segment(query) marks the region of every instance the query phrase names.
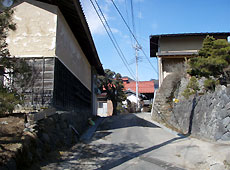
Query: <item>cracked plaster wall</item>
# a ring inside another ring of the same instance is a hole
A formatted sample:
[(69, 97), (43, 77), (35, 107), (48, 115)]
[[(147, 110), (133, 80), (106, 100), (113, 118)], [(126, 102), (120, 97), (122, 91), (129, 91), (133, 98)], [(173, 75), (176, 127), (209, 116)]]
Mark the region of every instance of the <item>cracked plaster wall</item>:
[(14, 13), (13, 20), (16, 24), (16, 31), (10, 31), (7, 40), (8, 45), (11, 55), (18, 57), (57, 57), (81, 82), (85, 86), (91, 91), (91, 67), (78, 42), (75, 38), (72, 32), (58, 8), (58, 7), (44, 3), (36, 1), (27, 0), (26, 2), (18, 3), (14, 8)]
[(8, 45), (11, 55), (23, 57), (43, 57), (41, 56), (50, 57), (55, 57), (56, 36), (57, 18), (57, 7), (39, 2), (34, 1), (29, 3), (25, 2), (19, 4), (14, 7), (14, 13), (13, 20), (16, 24), (16, 31), (10, 31), (7, 39)]

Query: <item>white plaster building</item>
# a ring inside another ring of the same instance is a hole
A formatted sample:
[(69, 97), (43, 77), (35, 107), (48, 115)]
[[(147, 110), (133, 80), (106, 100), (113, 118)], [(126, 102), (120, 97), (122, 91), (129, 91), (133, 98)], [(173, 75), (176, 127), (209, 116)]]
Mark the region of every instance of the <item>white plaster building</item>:
[(13, 19), (17, 27), (16, 31), (10, 31), (7, 39), (8, 45), (11, 55), (26, 58), (33, 69), (34, 82), (26, 92), (26, 107), (38, 107), (51, 106), (59, 109), (72, 110), (84, 114), (86, 118), (92, 114), (96, 115), (97, 110), (96, 83), (96, 75), (104, 73), (103, 69), (96, 50), (95, 46), (79, 1), (55, 0), (20, 0), (12, 6), (14, 13)]

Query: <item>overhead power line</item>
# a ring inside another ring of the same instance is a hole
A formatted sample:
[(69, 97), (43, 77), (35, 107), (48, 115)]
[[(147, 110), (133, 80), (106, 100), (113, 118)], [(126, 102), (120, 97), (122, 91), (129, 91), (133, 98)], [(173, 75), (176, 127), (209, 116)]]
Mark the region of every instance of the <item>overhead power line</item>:
[[(102, 17), (100, 15), (95, 5), (92, 0), (90, 0), (91, 3), (100, 20), (108, 35), (119, 56), (124, 64), (128, 71), (132, 77), (133, 78), (135, 79), (134, 73), (130, 69), (128, 65), (128, 63), (123, 53), (116, 40), (108, 23), (99, 5), (96, 0), (95, 1), (96, 4), (102, 16)], [(104, 18), (105, 23), (103, 21)], [(101, 18), (103, 17), (103, 19)], [(106, 23), (106, 25), (104, 24)], [(105, 26), (107, 25), (107, 27)]]
[[(130, 0), (125, 0), (125, 10), (126, 10), (127, 20), (128, 21), (127, 23), (128, 23), (128, 25), (130, 25), (130, 21), (129, 21), (128, 3)], [(129, 37), (130, 37), (130, 42), (131, 42), (131, 44), (133, 44), (133, 39), (131, 34), (129, 34)], [(128, 2), (127, 2), (128, 1)]]
[[(112, 3), (122, 19), (129, 31), (133, 37), (137, 44), (137, 45), (141, 47), (140, 43), (139, 42), (134, 34), (127, 23), (120, 11), (117, 6), (114, 2), (114, 0), (111, 0)], [(158, 73), (158, 72), (154, 66), (152, 64), (146, 54), (144, 50), (142, 48), (140, 49), (148, 61), (150, 65), (151, 65), (155, 72)]]
[[(113, 33), (111, 28), (110, 27), (104, 14), (103, 13), (103, 12), (100, 7), (97, 1), (95, 0), (95, 2), (104, 20), (111, 34), (113, 39), (119, 50), (122, 55), (123, 58), (127, 65), (129, 65), (124, 55), (124, 54), (121, 49), (118, 43), (117, 42), (115, 37)], [(133, 73), (133, 72), (131, 69), (132, 73)]]
[(134, 35), (136, 35), (135, 22), (134, 11), (133, 4), (133, 0), (131, 0), (131, 13), (132, 21), (133, 31)]

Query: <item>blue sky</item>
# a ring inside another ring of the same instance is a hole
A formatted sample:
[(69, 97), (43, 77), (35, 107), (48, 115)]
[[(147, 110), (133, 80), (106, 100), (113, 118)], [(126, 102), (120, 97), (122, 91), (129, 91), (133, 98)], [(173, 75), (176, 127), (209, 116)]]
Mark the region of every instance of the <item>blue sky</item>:
[[(150, 53), (149, 44), (149, 36), (154, 34), (183, 33), (208, 32), (230, 32), (230, 9), (229, 11), (230, 4), (230, 0), (133, 0), (133, 9), (136, 36), (152, 65), (157, 69), (157, 62), (156, 58), (150, 58), (149, 51)], [(108, 68), (114, 71), (122, 74), (122, 76), (128, 76), (132, 78), (116, 51), (105, 30), (93, 8), (89, 0), (81, 0), (82, 6), (88, 22), (94, 41), (99, 56), (104, 68)], [(136, 72), (135, 67), (135, 52), (133, 48), (134, 42), (127, 28), (111, 2), (111, 0), (97, 0), (108, 22), (119, 45), (123, 52), (125, 57), (134, 73)], [(143, 81), (147, 81), (151, 79), (156, 79), (159, 77), (141, 51), (139, 53), (139, 80)], [(133, 29), (131, 13), (131, 0), (114, 0), (115, 4), (116, 4), (126, 20), (129, 24), (131, 29)]]

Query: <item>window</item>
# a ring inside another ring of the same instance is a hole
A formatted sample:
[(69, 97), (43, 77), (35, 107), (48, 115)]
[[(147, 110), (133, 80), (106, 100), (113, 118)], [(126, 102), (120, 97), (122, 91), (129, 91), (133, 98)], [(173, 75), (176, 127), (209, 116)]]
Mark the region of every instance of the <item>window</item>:
[(98, 108), (103, 108), (103, 102), (99, 102), (98, 104)]

